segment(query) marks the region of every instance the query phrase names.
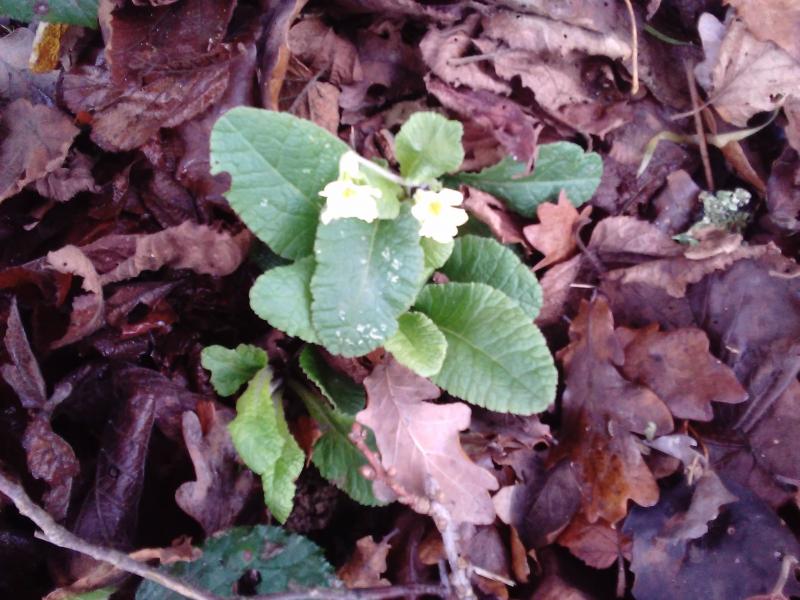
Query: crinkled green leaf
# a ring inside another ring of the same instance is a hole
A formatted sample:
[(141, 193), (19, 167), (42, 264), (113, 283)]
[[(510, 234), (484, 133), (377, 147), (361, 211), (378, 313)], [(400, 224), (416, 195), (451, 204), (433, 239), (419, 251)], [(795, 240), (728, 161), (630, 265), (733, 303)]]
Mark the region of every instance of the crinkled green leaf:
[(534, 217), (538, 204), (550, 200), (555, 200), (563, 188), (572, 203), (577, 207), (592, 197), (598, 186), (602, 175), (602, 160), (596, 152), (586, 152), (578, 145), (563, 141), (539, 146), (537, 159), (533, 173), (524, 176), (526, 165), (509, 157), (477, 173), (461, 173), (448, 179), (451, 184), (463, 183), (484, 191), (504, 200), (509, 207), (523, 216)]
[(366, 396), (363, 386), (357, 384), (331, 367), (312, 347), (306, 346), (302, 351), (299, 357), (299, 364), (304, 373), (320, 390), (335, 407), (347, 414), (354, 415), (365, 407)]
[(266, 505), (278, 521), (285, 522), (291, 512), (295, 490), (295, 481), (302, 469), (304, 462), (304, 454), (290, 433), (284, 415), (280, 397), (273, 399), (270, 388), (271, 378), (269, 367), (265, 367), (255, 375), (238, 401), (236, 418), (228, 425), (235, 448), (246, 465), (261, 477)]
[[(226, 598), (234, 596), (235, 585), (245, 574), (255, 572), (258, 576), (255, 593), (266, 594), (293, 591), (313, 587), (332, 587), (340, 585), (331, 567), (325, 558), (321, 548), (306, 538), (296, 534), (288, 533), (277, 527), (259, 525), (254, 527), (235, 527), (208, 538), (202, 546), (203, 555), (195, 561), (175, 563), (160, 567), (161, 571), (185, 581), (211, 594)], [(149, 581), (144, 581), (136, 592), (136, 600), (183, 600), (183, 596)]]
[(0, 0), (0, 16), (9, 17), (18, 21), (29, 22), (36, 20), (97, 28), (97, 20), (99, 0), (48, 0), (44, 2), (38, 2), (34, 0)]
[(205, 347), (201, 354), (201, 363), (203, 367), (211, 372), (211, 382), (216, 392), (222, 396), (229, 396), (235, 393), (242, 385), (248, 381), (262, 368), (267, 364), (267, 356), (264, 350), (255, 346), (247, 344), (241, 344), (234, 349), (230, 349), (217, 345)]
[(439, 373), (432, 377), (432, 381), (452, 394), (470, 402), (496, 411), (527, 415), (546, 409), (555, 397), (557, 375), (552, 356), (541, 333), (517, 304), (501, 292), (483, 283), (449, 283), (440, 285), (428, 285), (421, 292), (416, 303), (416, 308), (430, 317), (447, 339), (447, 351), (443, 366)]
[(450, 281), (467, 283), (472, 282), (484, 283), (497, 289), (518, 303), (531, 320), (536, 319), (542, 304), (542, 293), (541, 288), (534, 274), (513, 252), (493, 239), (469, 235), (457, 239), (452, 254), (447, 262), (441, 269)]
[(333, 353), (349, 357), (363, 355), (381, 346), (397, 329), (397, 317), (409, 308), (419, 290), (423, 268), (423, 253), (419, 240), (419, 224), (406, 208), (395, 220), (375, 220), (371, 224), (358, 219), (340, 219), (319, 227), (315, 247), (317, 266), (311, 281), (312, 303), (312, 320), (320, 343)]
[(301, 258), (312, 253), (319, 214), (325, 200), (319, 194), (326, 184), (338, 177), (339, 157), (349, 148), (330, 133), (309, 121), (287, 114), (247, 107), (237, 107), (223, 114), (212, 128), (210, 145), (212, 174), (227, 172), (231, 175), (231, 189), (225, 194), (231, 206), (252, 232), (281, 256), (291, 259)]
[[(299, 386), (295, 390), (303, 401), (309, 413), (315, 420), (323, 433), (314, 446), (312, 457), (312, 461), (322, 475), (359, 503), (370, 506), (376, 506), (381, 504), (375, 497), (372, 490), (372, 482), (364, 478), (360, 470), (367, 462), (363, 455), (350, 440), (348, 436), (355, 420), (354, 416), (332, 407), (322, 398)], [(374, 448), (374, 436), (370, 433), (368, 444)]]
[(312, 343), (317, 342), (317, 336), (311, 321), (311, 293), (309, 288), (315, 265), (314, 256), (308, 256), (289, 265), (274, 268), (259, 276), (250, 290), (250, 305), (255, 313), (274, 327), (290, 335)]
[(397, 332), (385, 342), (384, 347), (394, 356), (397, 361), (423, 377), (431, 377), (440, 371), (446, 354), (447, 342), (444, 335), (428, 317), (421, 313), (415, 312), (407, 312), (398, 319), (399, 328)]
[(464, 158), (464, 152), (461, 141), (463, 133), (463, 128), (460, 122), (450, 120), (435, 112), (418, 112), (411, 116), (401, 128), (395, 139), (395, 153), (400, 166), (401, 173), (404, 178), (415, 183), (427, 182), (437, 178), (446, 173), (454, 171), (460, 166)]
[(447, 243), (441, 243), (427, 237), (423, 237), (420, 241), (424, 254), (425, 269), (431, 273), (445, 264), (453, 251), (454, 243), (451, 241)]

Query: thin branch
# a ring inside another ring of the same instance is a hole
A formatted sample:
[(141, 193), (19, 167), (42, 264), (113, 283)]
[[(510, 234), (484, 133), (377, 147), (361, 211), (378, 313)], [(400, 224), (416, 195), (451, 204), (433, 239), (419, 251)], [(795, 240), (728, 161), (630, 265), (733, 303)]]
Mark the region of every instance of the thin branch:
[(94, 545), (80, 538), (55, 522), (51, 515), (33, 502), (21, 486), (0, 473), (0, 492), (9, 498), (20, 513), (35, 523), (42, 531), (35, 536), (54, 545), (81, 553), (111, 565), (121, 570), (141, 577), (192, 600), (302, 600), (306, 599), (331, 600), (378, 600), (426, 595), (444, 595), (444, 586), (427, 584), (355, 589), (327, 588), (313, 588), (301, 591), (286, 592), (254, 596), (231, 596), (223, 597), (197, 588), (173, 576), (164, 573), (132, 558), (128, 555), (117, 550)]
[(638, 92), (639, 85), (638, 68), (638, 35), (636, 18), (631, 0), (623, 0), (626, 6), (628, 11), (631, 23), (632, 51), (632, 73), (631, 94), (634, 95)]
[(110, 564), (122, 570), (149, 580), (192, 600), (222, 600), (221, 597), (198, 589), (174, 577), (165, 574), (131, 558), (126, 554), (117, 550), (96, 546), (80, 538), (61, 526), (44, 510), (32, 501), (21, 486), (0, 473), (0, 491), (12, 501), (20, 513), (35, 523), (42, 531), (41, 539), (60, 547), (72, 550)]
[[(707, 186), (709, 191), (713, 192), (715, 187), (710, 162), (706, 137), (701, 116), (699, 110), (696, 110), (693, 116), (697, 138)], [(685, 62), (684, 66), (692, 104), (693, 107), (698, 107), (700, 103), (693, 71), (689, 62)]]

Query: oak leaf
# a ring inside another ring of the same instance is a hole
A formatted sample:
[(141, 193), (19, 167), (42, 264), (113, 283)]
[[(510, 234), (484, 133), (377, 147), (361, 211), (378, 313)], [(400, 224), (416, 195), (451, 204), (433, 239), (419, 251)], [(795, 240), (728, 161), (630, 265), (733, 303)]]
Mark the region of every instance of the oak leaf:
[(546, 202), (539, 205), (537, 209), (537, 216), (540, 222), (536, 225), (528, 225), (522, 230), (527, 241), (535, 248), (543, 254), (544, 258), (535, 265), (533, 269), (538, 270), (569, 258), (576, 248), (575, 233), (576, 225), (583, 219), (588, 217), (591, 211), (591, 206), (587, 206), (579, 213), (566, 196), (562, 189), (557, 204)]
[[(461, 402), (439, 405), (423, 401), (437, 398), (441, 392), (436, 386), (390, 358), (387, 362), (376, 367), (372, 374), (364, 380), (368, 398), (367, 408), (357, 414), (357, 421), (373, 429), (384, 468), (396, 472), (395, 478), (409, 493), (427, 497), (431, 479), (441, 495), (441, 502), (449, 510), (454, 521), (489, 525), (496, 515), (488, 491), (497, 489), (498, 485), (493, 475), (470, 460), (461, 446), (458, 433), (469, 426), (471, 409)], [(376, 495), (388, 500), (392, 498), (376, 486)]]
[(583, 493), (583, 511), (590, 524), (602, 518), (613, 525), (626, 515), (628, 499), (644, 506), (652, 506), (659, 500), (658, 487), (653, 475), (644, 461), (636, 434), (652, 433), (658, 435), (669, 433), (674, 426), (667, 406), (649, 389), (627, 382), (618, 371), (624, 360), (623, 350), (614, 334), (613, 317), (605, 299), (601, 297), (591, 303), (584, 302), (570, 329), (571, 343), (560, 355), (566, 369), (566, 389), (563, 396), (564, 416), (563, 439), (551, 458), (555, 462), (568, 456), (578, 467)]
[(376, 543), (371, 535), (357, 540), (355, 551), (348, 561), (338, 569), (337, 574), (349, 589), (370, 587), (389, 586), (390, 582), (380, 576), (387, 570), (387, 556), (391, 548), (390, 544), (386, 540)]

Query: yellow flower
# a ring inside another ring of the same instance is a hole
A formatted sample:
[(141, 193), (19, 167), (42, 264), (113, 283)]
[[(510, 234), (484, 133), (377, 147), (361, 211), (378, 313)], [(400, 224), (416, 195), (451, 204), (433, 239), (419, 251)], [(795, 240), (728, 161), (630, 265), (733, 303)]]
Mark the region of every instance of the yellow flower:
[(360, 171), (360, 160), (357, 154), (352, 151), (347, 151), (340, 157), (339, 166), (339, 180), (352, 181), (362, 183), (364, 179)]
[(378, 217), (377, 200), (380, 196), (380, 191), (376, 188), (366, 185), (359, 185), (351, 181), (338, 180), (328, 183), (319, 194), (327, 199), (326, 205), (320, 216), (321, 223), (326, 224), (336, 219), (349, 218), (357, 218), (367, 222), (371, 222)]
[(414, 195), (414, 204), (411, 210), (412, 214), (421, 224), (420, 236), (427, 237), (441, 243), (446, 243), (452, 240), (457, 233), (458, 226), (463, 225), (468, 218), (466, 211), (458, 207), (462, 204), (463, 198), (462, 194), (455, 190), (445, 188), (438, 192), (427, 190), (417, 190)]

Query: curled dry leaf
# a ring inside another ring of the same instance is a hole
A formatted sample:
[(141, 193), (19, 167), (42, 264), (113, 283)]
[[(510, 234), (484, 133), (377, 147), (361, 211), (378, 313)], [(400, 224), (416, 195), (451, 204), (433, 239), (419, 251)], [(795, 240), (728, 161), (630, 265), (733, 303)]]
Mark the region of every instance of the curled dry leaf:
[(207, 535), (231, 527), (246, 501), (253, 484), (253, 473), (248, 469), (241, 469), (226, 425), (233, 419), (232, 411), (227, 409), (216, 411), (211, 404), (207, 404), (208, 422), (204, 432), (197, 414), (190, 411), (184, 413), (182, 419), (183, 437), (195, 470), (196, 480), (184, 483), (175, 491), (175, 500), (179, 507), (199, 523)]
[(505, 210), (505, 205), (493, 196), (487, 193), (471, 187), (466, 187), (468, 192), (464, 200), (463, 206), (468, 212), (487, 225), (501, 243), (506, 244), (519, 243), (525, 245), (519, 217)]
[(63, 162), (78, 131), (67, 115), (55, 108), (42, 105), (34, 105), (24, 99), (17, 99), (3, 109), (0, 121), (0, 130), (3, 138), (0, 144), (0, 202), (19, 192), (26, 185), (39, 179), (59, 168)]
[(357, 540), (355, 550), (346, 563), (337, 570), (337, 574), (349, 589), (371, 587), (389, 586), (390, 582), (380, 576), (387, 570), (387, 556), (392, 546), (385, 540), (376, 543), (371, 535)]
[[(454, 521), (488, 525), (494, 520), (495, 512), (488, 492), (497, 489), (497, 481), (491, 473), (472, 462), (461, 447), (459, 432), (469, 426), (471, 410), (463, 402), (439, 405), (423, 401), (437, 398), (440, 393), (438, 387), (391, 359), (376, 367), (371, 375), (364, 380), (368, 399), (367, 408), (357, 414), (357, 421), (373, 429), (384, 468), (396, 471), (396, 480), (411, 494), (427, 497), (430, 487), (427, 480), (432, 478), (442, 495), (441, 501), (449, 511)], [(376, 497), (381, 492), (376, 488)]]
[(165, 266), (176, 269), (190, 269), (198, 273), (220, 276), (228, 275), (237, 269), (247, 254), (252, 238), (246, 229), (235, 235), (215, 230), (208, 226), (188, 221), (153, 234), (109, 235), (82, 248), (96, 265), (103, 285), (132, 278), (147, 270), (157, 270)]
[(558, 203), (546, 202), (540, 204), (537, 208), (538, 225), (528, 225), (522, 230), (526, 240), (545, 257), (534, 266), (534, 271), (564, 261), (574, 252), (577, 246), (575, 239), (577, 225), (584, 219), (588, 219), (592, 206), (585, 206), (579, 214), (562, 189), (559, 195)]
[(29, 410), (44, 409), (47, 402), (46, 385), (37, 360), (30, 346), (19, 312), (16, 299), (13, 299), (9, 307), (4, 338), (5, 351), (11, 362), (0, 365), (0, 373), (5, 381), (14, 391), (23, 407)]
[(624, 362), (623, 350), (614, 333), (613, 317), (605, 299), (600, 297), (591, 303), (584, 302), (570, 329), (571, 344), (560, 354), (566, 373), (566, 389), (563, 396), (564, 418), (562, 441), (552, 456), (553, 462), (567, 457), (577, 465), (583, 493), (582, 508), (588, 522), (593, 523), (601, 518), (613, 525), (627, 514), (629, 499), (642, 506), (653, 506), (658, 500), (658, 487), (641, 454), (641, 447), (635, 435), (647, 432), (660, 435), (671, 432), (673, 424), (668, 408), (652, 391), (626, 381), (617, 370)]
[(47, 254), (47, 261), (52, 268), (61, 273), (67, 273), (79, 276), (83, 279), (82, 288), (87, 294), (80, 295), (74, 299), (69, 325), (66, 333), (60, 338), (51, 343), (50, 347), (54, 349), (62, 347), (80, 340), (101, 328), (104, 324), (104, 301), (101, 281), (91, 261), (81, 249), (75, 246), (68, 245), (58, 250)]

